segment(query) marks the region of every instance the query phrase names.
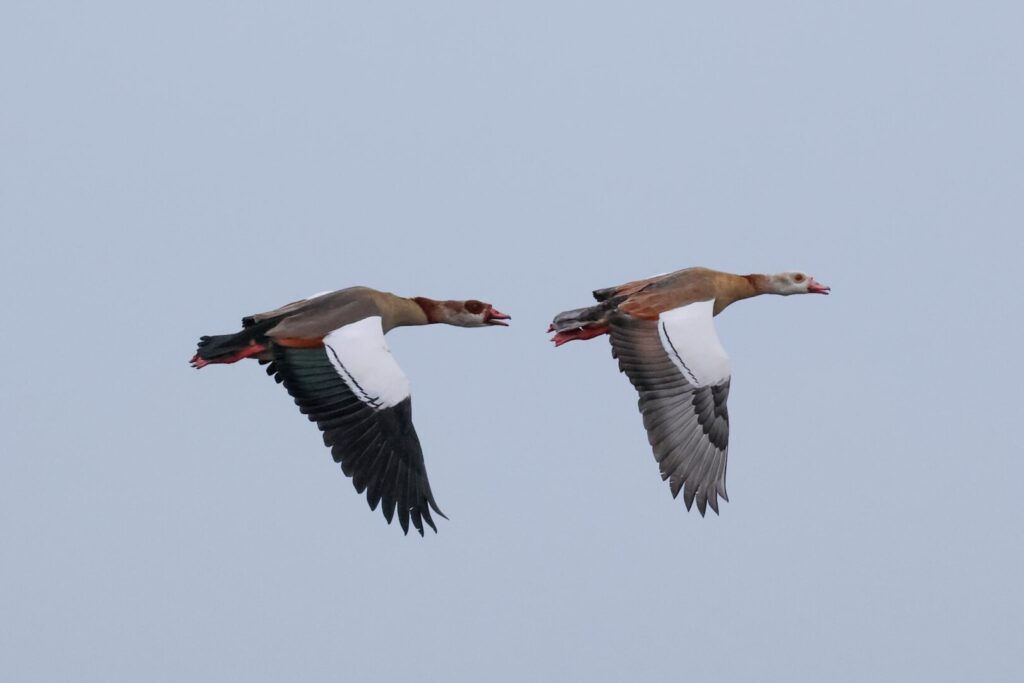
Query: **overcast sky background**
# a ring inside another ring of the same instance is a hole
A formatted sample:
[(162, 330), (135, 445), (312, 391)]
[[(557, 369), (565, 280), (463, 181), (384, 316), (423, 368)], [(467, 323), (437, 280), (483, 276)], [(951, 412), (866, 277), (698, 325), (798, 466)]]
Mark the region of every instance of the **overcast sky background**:
[[(0, 281), (5, 359), (0, 391), (0, 679), (11, 681), (526, 681), (1021, 681), (1024, 621), (1021, 402), (1024, 14), (1019, 3), (354, 2), (254, 3), (7, 3), (0, 8)], [(187, 366), (198, 335), (233, 331), (242, 317), (313, 293), (358, 284), (433, 298), (483, 298), (514, 317), (511, 329), (412, 328), (388, 335), (393, 352), (412, 382), (415, 417), (435, 495), (450, 519), (426, 538), (405, 537), (358, 497), (293, 401), (253, 363), (194, 371)], [(716, 323), (733, 363), (729, 496), (720, 517), (690, 514), (659, 479), (629, 382), (616, 371), (606, 339), (552, 349), (543, 331), (554, 312), (587, 304), (591, 289), (695, 264), (743, 273), (801, 269), (833, 287), (833, 297), (763, 298), (734, 305)]]

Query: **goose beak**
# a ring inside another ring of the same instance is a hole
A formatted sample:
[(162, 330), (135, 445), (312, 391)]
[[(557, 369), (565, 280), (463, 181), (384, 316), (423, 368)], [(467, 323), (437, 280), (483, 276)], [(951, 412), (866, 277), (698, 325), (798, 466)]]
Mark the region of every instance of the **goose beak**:
[(511, 316), (501, 312), (492, 307), (488, 311), (485, 317), (485, 322), (487, 325), (504, 326), (508, 326), (508, 323), (503, 321), (511, 320)]
[(812, 293), (828, 295), (830, 292), (830, 287), (826, 285), (819, 283), (812, 278), (808, 284), (808, 292)]

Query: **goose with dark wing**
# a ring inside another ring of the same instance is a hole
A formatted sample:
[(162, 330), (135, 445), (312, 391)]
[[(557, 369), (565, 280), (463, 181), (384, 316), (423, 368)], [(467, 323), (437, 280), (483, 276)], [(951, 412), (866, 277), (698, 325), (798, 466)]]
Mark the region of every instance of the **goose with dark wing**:
[(397, 327), (440, 323), (464, 327), (506, 326), (509, 316), (478, 300), (440, 301), (423, 297), (407, 298), (365, 287), (353, 287), (304, 299), (274, 310), (245, 317), (238, 333), (202, 337), (191, 363), (196, 368), (254, 358), (268, 365), (267, 372), (286, 388), (303, 414), (316, 423), (335, 460), (360, 493), (365, 491), (371, 510), (380, 505), (389, 524), (396, 514), (405, 534), (410, 523), (422, 536), (425, 524), (436, 530), (431, 511), (443, 517), (429, 486), (421, 445), (412, 422), (409, 382), (388, 349), (383, 335)]

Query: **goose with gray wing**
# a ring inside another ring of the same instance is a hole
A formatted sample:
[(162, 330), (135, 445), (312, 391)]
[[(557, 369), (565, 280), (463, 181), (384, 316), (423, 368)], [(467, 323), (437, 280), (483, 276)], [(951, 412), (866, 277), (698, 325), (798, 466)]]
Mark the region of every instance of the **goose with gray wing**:
[(714, 329), (713, 318), (734, 302), (764, 294), (829, 294), (830, 288), (801, 273), (736, 275), (702, 268), (690, 268), (592, 292), (598, 304), (557, 314), (549, 328), (556, 347), (569, 342), (609, 335), (613, 355), (639, 394), (639, 408), (662, 478), (668, 481), (673, 498), (682, 493), (687, 510), (695, 502), (702, 517), (709, 506), (718, 514), (719, 499), (727, 501), (726, 474), (729, 440), (729, 418), (727, 403), (731, 382), (730, 363)]

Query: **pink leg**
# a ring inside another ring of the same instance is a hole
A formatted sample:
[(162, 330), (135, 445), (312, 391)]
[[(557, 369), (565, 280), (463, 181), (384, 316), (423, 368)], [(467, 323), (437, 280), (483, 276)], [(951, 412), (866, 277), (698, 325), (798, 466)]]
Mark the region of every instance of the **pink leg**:
[(255, 355), (267, 350), (266, 346), (254, 342), (241, 351), (226, 357), (211, 359), (202, 359), (196, 354), (191, 360), (191, 364), (198, 369), (210, 364), (230, 364)]
[(586, 327), (563, 331), (556, 334), (552, 339), (556, 347), (574, 340), (587, 340), (609, 333), (609, 328), (605, 325), (588, 325)]

